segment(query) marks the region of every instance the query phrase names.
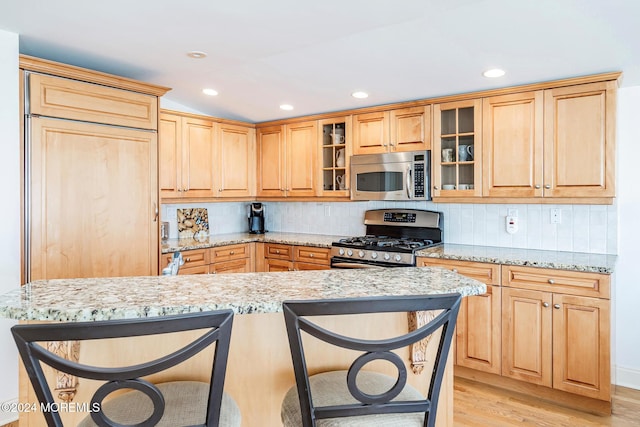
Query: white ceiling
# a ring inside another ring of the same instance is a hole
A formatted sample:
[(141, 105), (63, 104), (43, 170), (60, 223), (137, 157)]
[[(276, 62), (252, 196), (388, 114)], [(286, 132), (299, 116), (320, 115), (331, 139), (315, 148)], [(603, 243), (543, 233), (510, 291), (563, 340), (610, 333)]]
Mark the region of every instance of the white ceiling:
[[(501, 87), (611, 71), (624, 71), (622, 86), (640, 85), (640, 0), (224, 0), (109, 0), (2, 0), (0, 6), (0, 28), (20, 35), (20, 52), (170, 87), (167, 99), (204, 114), (255, 122)], [(486, 69), (497, 66), (505, 69), (508, 75), (491, 81), (480, 74)], [(194, 60), (185, 55), (193, 49), (209, 53), (205, 59)], [(371, 93), (369, 99), (357, 100), (349, 95), (357, 89)], [(213, 87), (220, 93), (216, 98), (201, 94), (203, 87)], [(288, 113), (278, 108), (281, 103), (290, 103), (296, 108)]]

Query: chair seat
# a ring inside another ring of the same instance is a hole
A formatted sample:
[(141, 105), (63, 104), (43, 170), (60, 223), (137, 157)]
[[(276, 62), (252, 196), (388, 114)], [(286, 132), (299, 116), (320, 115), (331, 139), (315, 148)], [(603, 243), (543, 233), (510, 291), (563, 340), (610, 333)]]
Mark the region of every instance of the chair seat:
[[(165, 403), (164, 415), (156, 427), (170, 427), (200, 425), (204, 424), (209, 393), (209, 384), (195, 381), (177, 381), (157, 384), (156, 385), (164, 397)], [(151, 415), (153, 408), (151, 400), (141, 392), (135, 390), (125, 393), (103, 403), (102, 408), (106, 416), (118, 423), (126, 425), (139, 423)], [(223, 393), (220, 420), (220, 427), (239, 427), (241, 423), (241, 415), (238, 406), (230, 396)], [(89, 414), (79, 423), (77, 427), (97, 427)]]
[[(321, 373), (308, 377), (314, 406), (319, 407), (355, 403), (360, 403), (351, 394), (347, 387), (347, 370)], [(425, 413), (416, 413), (383, 414), (316, 420), (316, 427), (372, 427), (423, 427)], [(360, 371), (357, 377), (357, 386), (364, 392), (370, 394), (379, 394), (388, 390), (395, 384), (396, 379), (379, 373), (367, 371)], [(296, 385), (287, 391), (281, 409), (281, 415), (284, 427), (298, 427), (302, 426), (300, 406)], [(419, 400), (424, 399), (424, 395), (408, 384), (394, 400)]]

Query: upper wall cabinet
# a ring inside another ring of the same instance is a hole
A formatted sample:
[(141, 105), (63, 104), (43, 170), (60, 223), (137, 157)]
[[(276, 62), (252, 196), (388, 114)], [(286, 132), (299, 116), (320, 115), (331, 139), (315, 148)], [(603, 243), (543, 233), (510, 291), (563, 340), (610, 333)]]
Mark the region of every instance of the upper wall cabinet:
[(159, 133), (159, 177), (161, 198), (208, 198), (215, 197), (216, 193), (214, 183), (215, 160), (214, 155), (214, 142), (215, 129), (213, 121), (165, 113), (161, 113)]
[(324, 197), (350, 197), (349, 188), (350, 178), (349, 163), (351, 155), (351, 116), (320, 120), (318, 126), (320, 146), (319, 158), (321, 163), (320, 168), (320, 176), (318, 179), (321, 185), (321, 195)]
[(218, 128), (218, 136), (216, 140), (216, 183), (218, 197), (250, 197), (255, 195), (256, 167), (256, 154), (255, 129), (249, 127), (224, 123), (219, 123)]
[(274, 126), (262, 128), (257, 130), (258, 187), (257, 196), (268, 197), (311, 197), (316, 196), (317, 186), (317, 147), (318, 133), (316, 120), (280, 126)]
[(433, 197), (450, 197), (454, 198), (480, 196), (482, 189), (482, 101), (478, 99), (438, 104), (434, 105), (434, 137), (432, 163)]
[(411, 107), (379, 112), (355, 115), (353, 120), (354, 124), (353, 139), (353, 154), (368, 154), (383, 153), (393, 151), (408, 151), (425, 150), (430, 148), (430, 128), (431, 106)]
[(610, 81), (528, 92), (485, 98), (483, 102), (484, 135), (483, 142), (484, 149), (483, 172), (484, 185), (483, 195), (490, 197), (525, 198), (606, 198), (615, 196), (614, 180), (615, 130), (615, 82)]

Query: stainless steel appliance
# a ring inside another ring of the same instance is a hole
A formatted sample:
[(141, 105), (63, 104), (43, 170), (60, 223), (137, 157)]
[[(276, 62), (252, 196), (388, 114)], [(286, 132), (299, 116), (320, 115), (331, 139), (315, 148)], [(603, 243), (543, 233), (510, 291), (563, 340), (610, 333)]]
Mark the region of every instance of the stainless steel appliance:
[(249, 206), (248, 222), (249, 226), (249, 233), (254, 234), (261, 234), (265, 233), (265, 206), (261, 203), (251, 203)]
[(404, 152), (351, 156), (350, 162), (351, 184), (351, 200), (430, 200), (430, 151), (426, 151)]
[(366, 235), (341, 239), (337, 242), (332, 242), (331, 253), (331, 268), (363, 268), (379, 266), (388, 267), (404, 267), (416, 265), (415, 254), (419, 250), (442, 244), (443, 234), (443, 218), (441, 212), (413, 209), (380, 209), (366, 211), (364, 221), (366, 228)]

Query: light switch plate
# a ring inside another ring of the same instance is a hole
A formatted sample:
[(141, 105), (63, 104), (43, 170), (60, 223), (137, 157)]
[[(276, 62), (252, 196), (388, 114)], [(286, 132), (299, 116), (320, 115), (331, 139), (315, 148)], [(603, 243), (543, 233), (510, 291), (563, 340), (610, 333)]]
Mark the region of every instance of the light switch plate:
[(551, 224), (561, 224), (562, 220), (561, 209), (557, 208), (555, 208), (550, 210), (550, 220)]

